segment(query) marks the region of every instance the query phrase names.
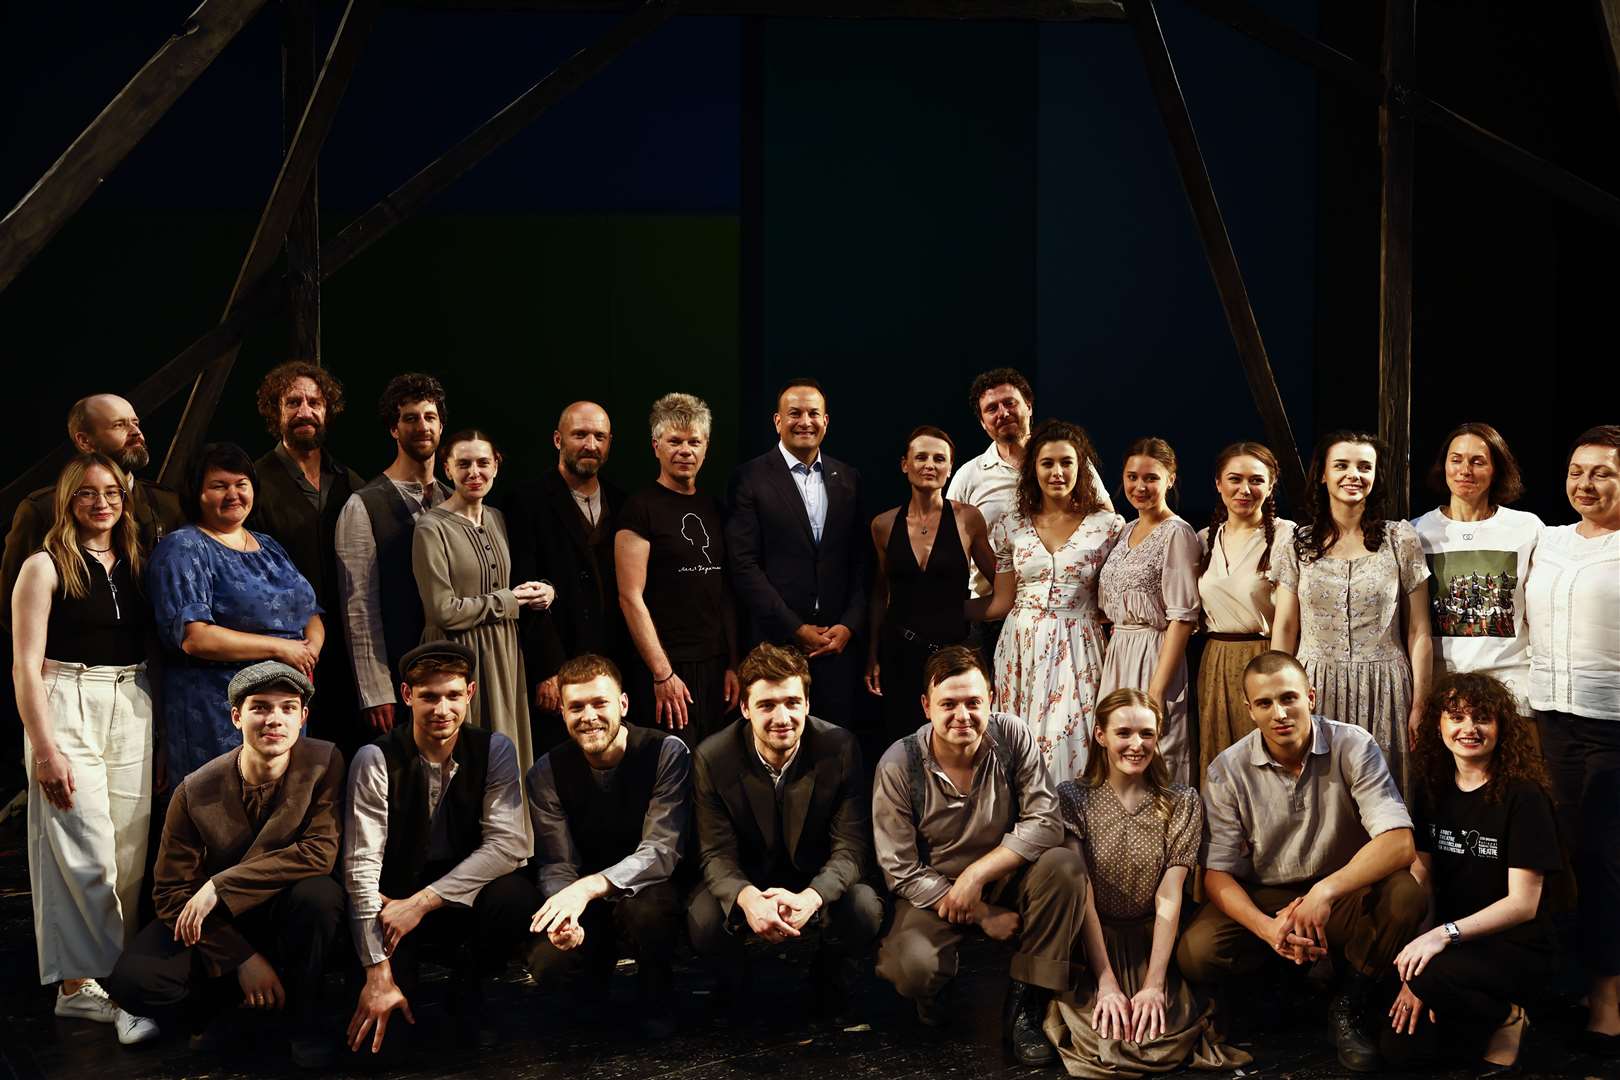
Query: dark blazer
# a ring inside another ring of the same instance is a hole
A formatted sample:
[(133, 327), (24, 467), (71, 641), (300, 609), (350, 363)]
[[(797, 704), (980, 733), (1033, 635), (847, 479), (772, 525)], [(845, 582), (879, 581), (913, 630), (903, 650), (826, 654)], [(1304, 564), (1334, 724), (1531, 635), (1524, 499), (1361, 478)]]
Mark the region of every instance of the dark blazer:
[[(11, 598), (23, 561), (39, 550), (54, 518), (55, 485), (32, 491), (17, 507), (0, 562), (0, 629), (10, 633)], [(136, 480), (131, 507), (144, 553), (149, 555), (163, 536), (187, 523), (178, 496), (167, 488), (150, 481)]]
[[(783, 803), (785, 818), (780, 838), (787, 844), (786, 859), (830, 905), (867, 876), (873, 860), (870, 802), (857, 740), (849, 731), (811, 716), (807, 719), (800, 747), (784, 780)], [(730, 919), (738, 893), (749, 884), (761, 889), (789, 883), (763, 879), (767, 868), (779, 858), (776, 790), (757, 757), (748, 720), (740, 719), (706, 739), (693, 754), (696, 829), (701, 865), (706, 884)]]
[(532, 687), (555, 674), (565, 660), (589, 651), (607, 656), (622, 666), (626, 658), (628, 637), (618, 600), (612, 536), (626, 496), (621, 490), (600, 480), (603, 514), (608, 525), (603, 542), (593, 552), (579, 508), (562, 477), (553, 468), (519, 490), (506, 509), (513, 581), (547, 580), (556, 588), (556, 598), (547, 612), (524, 611), (520, 624), (526, 673)]
[(802, 497), (778, 446), (739, 467), (734, 474), (727, 539), (734, 589), (751, 622), (750, 645), (764, 639), (779, 644), (792, 643), (794, 632), (807, 621), (822, 625), (843, 624), (854, 632), (863, 629), (866, 617), (871, 545), (867, 520), (862, 507), (859, 471), (823, 453), (821, 457), (828, 502), (822, 540), (816, 545)]

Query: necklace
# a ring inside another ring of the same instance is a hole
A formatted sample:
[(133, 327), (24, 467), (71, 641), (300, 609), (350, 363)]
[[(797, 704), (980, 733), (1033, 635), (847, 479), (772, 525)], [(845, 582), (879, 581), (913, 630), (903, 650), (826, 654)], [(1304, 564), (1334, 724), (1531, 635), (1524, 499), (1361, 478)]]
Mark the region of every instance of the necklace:
[(112, 550), (111, 546), (103, 548), (98, 548), (90, 547), (87, 545), (80, 545), (84, 550), (99, 554), (111, 552)]

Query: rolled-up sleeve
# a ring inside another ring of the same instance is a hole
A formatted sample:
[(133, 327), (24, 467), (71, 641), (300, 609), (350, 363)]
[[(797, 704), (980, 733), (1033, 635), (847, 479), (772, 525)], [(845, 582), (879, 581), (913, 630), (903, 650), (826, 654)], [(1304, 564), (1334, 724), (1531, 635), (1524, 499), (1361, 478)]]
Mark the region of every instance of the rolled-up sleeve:
[(349, 900), (352, 936), (361, 965), (370, 966), (388, 958), (378, 917), (382, 909), (380, 882), (388, 825), (388, 777), (381, 749), (369, 744), (357, 751), (349, 773), (347, 822), (344, 832), (343, 877)]
[(1006, 747), (1016, 760), (1015, 778), (1020, 787), (1019, 820), (1002, 839), (1000, 844), (1032, 863), (1045, 851), (1063, 843), (1063, 828), (1060, 820), (1056, 796), (1049, 772), (1027, 725), (1015, 722), (1001, 724)]
[(505, 735), (491, 734), (489, 757), (481, 815), (482, 840), (479, 846), (429, 887), (446, 902), (470, 907), (486, 884), (517, 869), (532, 853), (523, 822), (524, 807), (515, 747)]
[(1197, 623), (1202, 601), (1198, 589), (1199, 570), (1202, 559), (1202, 546), (1192, 528), (1184, 522), (1176, 521), (1166, 547), (1161, 574), (1161, 592), (1167, 620)]
[(1364, 828), (1370, 838), (1395, 829), (1413, 829), (1410, 813), (1389, 770), (1386, 759), (1374, 740), (1368, 735), (1348, 748), (1343, 758), (1346, 776)]
[(888, 888), (897, 895), (919, 908), (931, 907), (949, 892), (951, 880), (923, 862), (920, 855), (916, 824), (912, 819), (910, 783), (903, 744), (896, 743), (879, 763), (874, 779), (872, 810), (876, 858)]
[(1227, 774), (1223, 763), (1218, 760), (1210, 764), (1203, 793), (1205, 833), (1199, 860), (1206, 869), (1225, 872), (1241, 880), (1253, 880), (1254, 872), (1250, 846), (1244, 833), (1238, 806), (1239, 795), (1236, 786)]

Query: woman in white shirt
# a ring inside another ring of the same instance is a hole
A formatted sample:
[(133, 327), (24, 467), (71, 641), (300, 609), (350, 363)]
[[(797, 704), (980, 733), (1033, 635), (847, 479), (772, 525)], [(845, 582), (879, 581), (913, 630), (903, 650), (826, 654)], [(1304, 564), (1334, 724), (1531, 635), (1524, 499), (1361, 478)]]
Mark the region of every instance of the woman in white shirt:
[(1431, 574), (1430, 607), (1437, 676), (1449, 672), (1488, 673), (1508, 686), (1524, 702), (1528, 702), (1530, 665), (1529, 633), (1525, 612), (1525, 583), (1543, 524), (1534, 514), (1509, 508), (1522, 492), (1519, 467), (1503, 436), (1490, 424), (1471, 422), (1460, 425), (1445, 438), (1428, 477), (1432, 489), (1450, 495), (1446, 503), (1413, 520)]
[(1561, 838), (1573, 855), (1580, 896), (1580, 950), (1590, 974), (1588, 1023), (1580, 1038), (1585, 1049), (1604, 1056), (1620, 1057), (1620, 934), (1614, 933), (1615, 913), (1620, 910), (1620, 708), (1620, 425), (1602, 425), (1588, 430), (1577, 439), (1566, 470), (1566, 496), (1581, 519), (1575, 524), (1547, 527), (1537, 547), (1527, 590), (1531, 646), (1530, 701), (1535, 710), (1559, 819)]

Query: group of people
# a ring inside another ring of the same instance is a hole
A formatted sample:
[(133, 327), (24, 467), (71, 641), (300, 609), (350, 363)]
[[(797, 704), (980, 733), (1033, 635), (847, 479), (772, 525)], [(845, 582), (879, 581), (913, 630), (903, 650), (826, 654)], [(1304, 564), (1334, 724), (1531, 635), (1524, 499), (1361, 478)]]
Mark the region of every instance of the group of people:
[[(1247, 1056), (1222, 1041), (1216, 990), (1273, 952), (1302, 966), (1330, 956), (1341, 981), (1331, 1015), (1341, 1063), (1359, 1070), (1411, 1053), (1423, 1018), (1476, 1034), (1489, 1069), (1514, 1067), (1524, 1026), (1524, 981), (1556, 963), (1543, 880), (1572, 865), (1588, 930), (1620, 905), (1620, 684), (1620, 426), (1591, 428), (1571, 450), (1565, 488), (1579, 522), (1554, 528), (1510, 507), (1522, 485), (1508, 444), (1489, 424), (1464, 424), (1446, 439), (1431, 477), (1446, 501), (1412, 523), (1386, 519), (1385, 454), (1373, 435), (1335, 431), (1317, 444), (1301, 525), (1276, 514), (1277, 459), (1261, 443), (1234, 442), (1215, 460), (1216, 515), (1200, 532), (1176, 515), (1178, 458), (1160, 437), (1126, 447), (1119, 482), (1134, 519), (1116, 514), (1085, 430), (1062, 420), (1034, 425), (1030, 384), (1005, 367), (975, 379), (968, 400), (991, 445), (958, 469), (948, 433), (918, 426), (902, 448), (908, 500), (869, 519), (858, 471), (824, 453), (829, 400), (814, 379), (793, 379), (776, 398), (777, 446), (738, 469), (723, 500), (698, 487), (712, 424), (707, 404), (686, 393), (659, 397), (648, 420), (657, 481), (627, 497), (598, 474), (614, 443), (606, 410), (573, 402), (556, 425), (557, 469), (489, 506), (503, 458), (494, 437), (474, 427), (446, 436), (444, 387), (428, 374), (396, 376), (379, 400), (394, 462), (367, 483), (324, 446), (344, 392), (324, 368), (292, 361), (267, 374), (257, 399), (276, 446), (257, 460), (232, 443), (205, 446), (176, 494), (135, 476), (149, 462), (138, 416), (116, 395), (83, 398), (68, 415), (76, 450), (57, 483), (22, 502), (6, 542), (3, 572), (29, 778), (29, 856), (42, 983), (58, 983), (57, 1014), (116, 1022), (122, 1042), (141, 1042), (231, 1001), (293, 1010), (296, 1059), (330, 1061), (317, 1003), (329, 956), (347, 926), (357, 1001), (344, 1043), (381, 1050), (411, 1015), (420, 944), (450, 949), (464, 1034), (480, 1037), (479, 980), (520, 953), (539, 982), (573, 979), (602, 994), (621, 945), (638, 959), (642, 1028), (655, 1037), (674, 1025), (671, 957), (682, 928), (733, 1001), (748, 981), (744, 930), (773, 943), (815, 931), (814, 1000), (835, 1017), (876, 942), (876, 971), (938, 1025), (964, 932), (1017, 941), (1004, 1026), (1017, 1058), (1099, 1077), (1241, 1063)], [(1620, 1042), (1620, 953), (1606, 933), (1581, 948), (1590, 972), (1588, 1046), (1612, 1055)], [(851, 726), (863, 692), (880, 700), (886, 750), (869, 774)], [(1187, 645), (1200, 632), (1197, 763), (1190, 731)], [(1382, 981), (1399, 986), (1382, 1041), (1368, 1035), (1372, 1006)], [(1190, 882), (1207, 901), (1183, 932), (1182, 901)], [(151, 815), (167, 804), (159, 852), (147, 858)], [(158, 921), (139, 927), (143, 893)]]

